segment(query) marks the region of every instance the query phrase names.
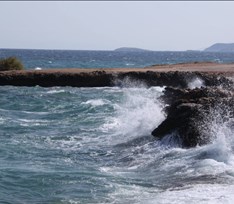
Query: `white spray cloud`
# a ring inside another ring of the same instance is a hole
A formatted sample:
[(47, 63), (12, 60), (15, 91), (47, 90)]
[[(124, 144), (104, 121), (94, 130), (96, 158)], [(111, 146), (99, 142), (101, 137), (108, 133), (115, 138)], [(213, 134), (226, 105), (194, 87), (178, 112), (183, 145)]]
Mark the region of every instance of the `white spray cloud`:
[(204, 87), (205, 85), (203, 80), (197, 77), (193, 79), (193, 80), (188, 83), (188, 88), (192, 89)]

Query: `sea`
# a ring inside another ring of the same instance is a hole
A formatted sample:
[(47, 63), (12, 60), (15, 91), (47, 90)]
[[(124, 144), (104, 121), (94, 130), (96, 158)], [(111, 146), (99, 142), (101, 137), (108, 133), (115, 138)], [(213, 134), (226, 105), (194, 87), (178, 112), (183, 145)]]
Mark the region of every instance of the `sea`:
[[(178, 140), (174, 140), (172, 135), (166, 135), (160, 142), (150, 134), (165, 118), (164, 109), (166, 105), (159, 99), (163, 94), (164, 87), (146, 87), (143, 83), (132, 81), (128, 79), (113, 87), (89, 88), (63, 87), (26, 87), (0, 86), (0, 204), (72, 204), (101, 203), (124, 204), (174, 204), (196, 203), (207, 204), (234, 203), (234, 130), (227, 124), (234, 118), (222, 118), (217, 110), (212, 113), (216, 116), (213, 121), (207, 120), (204, 124), (212, 127), (211, 135), (213, 139), (209, 144), (188, 149), (182, 148)], [(0, 58), (11, 56), (16, 56), (22, 61), (26, 69), (81, 68), (99, 68), (130, 67), (139, 68), (159, 64), (167, 64), (210, 61), (221, 63), (234, 63), (234, 53), (182, 52), (132, 52), (96, 51), (39, 50), (0, 49)], [(190, 82), (189, 86), (195, 88), (197, 83)]]

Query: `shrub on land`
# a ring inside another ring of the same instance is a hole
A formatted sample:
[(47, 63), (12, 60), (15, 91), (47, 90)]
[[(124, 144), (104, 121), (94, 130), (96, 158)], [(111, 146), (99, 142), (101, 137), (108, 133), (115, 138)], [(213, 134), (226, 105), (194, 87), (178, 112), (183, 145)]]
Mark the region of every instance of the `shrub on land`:
[(21, 62), (18, 58), (14, 57), (7, 57), (9, 58), (0, 59), (0, 71), (18, 70), (23, 70), (24, 68), (23, 64)]

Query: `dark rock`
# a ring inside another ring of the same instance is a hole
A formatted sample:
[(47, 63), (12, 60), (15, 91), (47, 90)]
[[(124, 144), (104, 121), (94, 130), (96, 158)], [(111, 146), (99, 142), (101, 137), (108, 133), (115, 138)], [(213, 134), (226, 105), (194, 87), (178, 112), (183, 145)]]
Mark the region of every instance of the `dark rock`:
[(164, 94), (161, 98), (165, 104), (172, 104), (172, 102), (174, 102), (178, 100), (188, 100), (194, 102), (195, 102), (201, 98), (219, 97), (229, 97), (233, 96), (233, 91), (231, 90), (224, 89), (220, 87), (205, 87), (192, 89), (182, 89), (171, 87), (166, 87), (164, 93)]
[(206, 86), (211, 86), (218, 85), (227, 86), (231, 87), (233, 83), (229, 80), (222, 76), (217, 76), (217, 74), (208, 73), (190, 72), (168, 71), (170, 72), (146, 71), (139, 71), (117, 72), (95, 71), (90, 71), (90, 72), (78, 70), (79, 71), (70, 71), (65, 69), (60, 71), (47, 70), (33, 71), (12, 71), (0, 72), (0, 85), (27, 86), (35, 86), (37, 85), (45, 87), (60, 86), (87, 87), (92, 87), (115, 86), (117, 81), (118, 82), (127, 78), (133, 81), (141, 82), (147, 86), (170, 86), (180, 88), (187, 88), (188, 82), (197, 77), (202, 80), (203, 80)]
[(113, 86), (113, 75), (111, 74), (106, 73), (103, 71), (97, 71), (88, 73), (88, 72), (73, 73), (67, 72), (59, 72), (53, 71), (55, 72), (37, 71), (27, 71), (23, 72), (0, 72), (0, 85), (26, 86), (36, 86), (36, 85), (44, 87), (62, 86), (83, 87), (94, 87)]
[(194, 147), (198, 145), (203, 145), (209, 143), (213, 139), (211, 134), (212, 130), (208, 120), (214, 120), (216, 116), (213, 112), (215, 109), (220, 108), (219, 113), (222, 117), (229, 115), (228, 117), (233, 117), (233, 111), (234, 105), (233, 92), (229, 90), (226, 90), (216, 87), (203, 88), (190, 90), (191, 89), (178, 89), (170, 87), (165, 89), (165, 95), (161, 99), (169, 105), (165, 109), (167, 116), (165, 120), (152, 132), (152, 135), (160, 139), (161, 139), (166, 135), (173, 133), (177, 133), (178, 138), (179, 137), (183, 147), (189, 148), (190, 147)]

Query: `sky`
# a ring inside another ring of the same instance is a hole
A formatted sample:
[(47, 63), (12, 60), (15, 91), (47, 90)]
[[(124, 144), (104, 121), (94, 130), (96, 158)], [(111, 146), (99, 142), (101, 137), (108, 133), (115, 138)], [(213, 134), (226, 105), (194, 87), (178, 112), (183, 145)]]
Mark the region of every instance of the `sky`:
[(46, 49), (92, 50), (112, 50), (121, 47), (134, 47), (158, 51), (202, 50), (210, 46), (215, 43), (234, 43), (234, 27), (233, 23), (234, 15), (234, 2), (230, 1), (168, 1), (34, 1), (0, 1), (0, 15), (1, 23), (0, 28), (0, 48)]

